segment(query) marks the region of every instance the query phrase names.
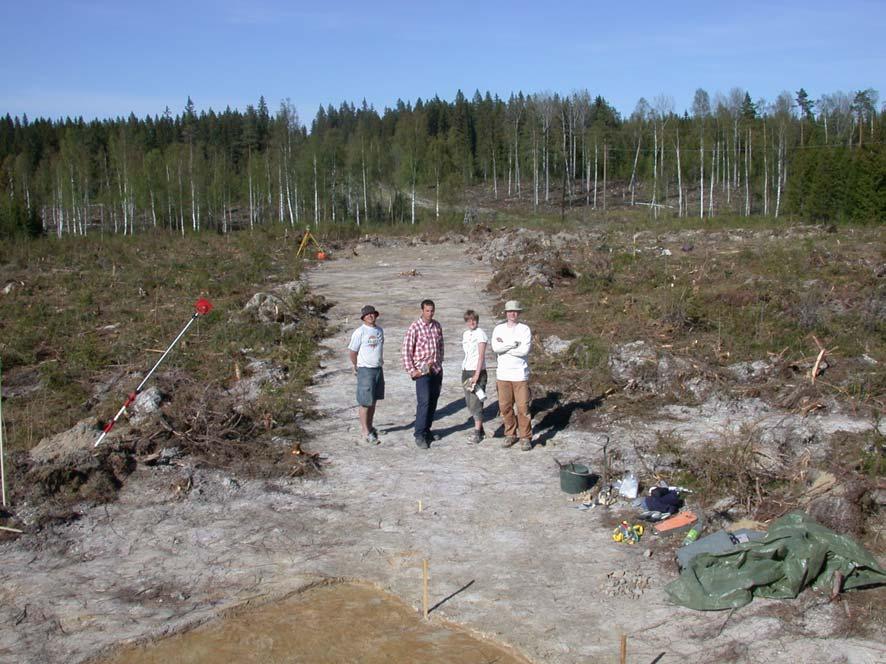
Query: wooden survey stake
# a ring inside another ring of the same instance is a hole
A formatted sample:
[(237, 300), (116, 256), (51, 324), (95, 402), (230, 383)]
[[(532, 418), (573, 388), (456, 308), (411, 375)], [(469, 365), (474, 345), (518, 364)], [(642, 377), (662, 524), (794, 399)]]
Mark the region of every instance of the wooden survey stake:
[(429, 592), (428, 588), (429, 574), (429, 563), (427, 559), (425, 559), (422, 564), (423, 574), (423, 595), (422, 602), (424, 619), (428, 621), (429, 611)]

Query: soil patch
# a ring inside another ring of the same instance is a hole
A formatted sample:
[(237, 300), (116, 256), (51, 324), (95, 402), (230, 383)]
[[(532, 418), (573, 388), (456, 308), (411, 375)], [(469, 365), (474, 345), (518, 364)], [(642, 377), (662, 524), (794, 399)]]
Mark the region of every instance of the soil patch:
[(220, 661), (261, 664), (362, 662), (366, 664), (417, 661), (433, 664), (461, 664), (465, 662), (497, 662), (503, 664), (527, 664), (527, 660), (511, 651), (434, 621), (424, 622), (410, 607), (394, 596), (362, 585), (342, 583), (316, 587), (281, 601), (239, 611), (190, 631), (151, 644), (123, 649), (107, 659), (97, 660), (95, 664), (163, 664), (172, 661), (182, 664), (214, 664)]

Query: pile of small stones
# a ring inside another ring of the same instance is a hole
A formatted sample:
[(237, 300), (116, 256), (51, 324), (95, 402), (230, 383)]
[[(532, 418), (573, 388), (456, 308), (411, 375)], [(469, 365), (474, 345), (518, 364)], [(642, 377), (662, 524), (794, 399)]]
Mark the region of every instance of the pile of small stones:
[(652, 582), (651, 578), (643, 574), (638, 570), (617, 570), (608, 573), (606, 577), (607, 581), (606, 586), (603, 590), (604, 594), (611, 597), (622, 596), (626, 596), (630, 598), (640, 598), (646, 589), (649, 588)]

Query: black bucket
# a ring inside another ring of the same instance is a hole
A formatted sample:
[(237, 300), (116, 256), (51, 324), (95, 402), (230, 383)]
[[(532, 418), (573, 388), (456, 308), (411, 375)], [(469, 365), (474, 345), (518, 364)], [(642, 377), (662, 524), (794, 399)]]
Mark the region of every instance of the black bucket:
[(581, 464), (574, 463), (571, 463), (560, 466), (560, 484), (562, 491), (572, 494), (577, 494), (590, 489), (594, 484), (597, 478), (587, 467)]

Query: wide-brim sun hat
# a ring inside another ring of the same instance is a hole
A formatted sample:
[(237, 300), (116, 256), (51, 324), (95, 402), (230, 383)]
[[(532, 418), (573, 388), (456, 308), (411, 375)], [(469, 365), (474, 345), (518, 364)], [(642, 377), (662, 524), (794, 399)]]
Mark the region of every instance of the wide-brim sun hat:
[(371, 305), (367, 305), (362, 307), (360, 317), (362, 321), (367, 315), (372, 314), (378, 316), (381, 314)]
[(523, 309), (519, 301), (515, 300), (510, 300), (505, 303), (504, 310), (505, 312), (510, 311), (516, 311), (521, 312)]

